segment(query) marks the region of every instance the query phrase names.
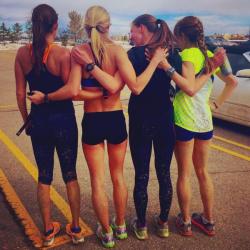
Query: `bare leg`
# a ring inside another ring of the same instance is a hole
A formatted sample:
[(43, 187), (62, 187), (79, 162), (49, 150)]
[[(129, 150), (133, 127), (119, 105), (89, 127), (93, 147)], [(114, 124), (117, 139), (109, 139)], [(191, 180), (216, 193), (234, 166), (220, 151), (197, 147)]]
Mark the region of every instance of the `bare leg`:
[(88, 166), (90, 174), (92, 191), (92, 200), (93, 206), (99, 222), (101, 223), (102, 227), (106, 232), (110, 232), (108, 202), (107, 196), (105, 192), (104, 181), (104, 145), (102, 142), (101, 144), (95, 145), (91, 145), (83, 144), (83, 150)]
[(37, 192), (37, 197), (39, 205), (40, 210), (42, 217), (44, 227), (44, 231), (46, 232), (51, 229), (52, 229), (51, 216), (51, 210), (50, 191), (50, 185), (43, 184), (40, 182), (38, 183)]
[(79, 185), (77, 180), (73, 180), (75, 181), (71, 181), (66, 184), (67, 192), (68, 199), (71, 211), (72, 217), (72, 226), (75, 227), (79, 227), (80, 206), (80, 190)]
[(183, 218), (185, 222), (190, 221), (190, 204), (191, 196), (190, 179), (191, 173), (192, 159), (192, 155), (194, 140), (191, 140), (186, 142), (178, 141), (176, 142), (175, 149), (175, 156), (177, 161), (178, 167), (177, 191), (178, 201), (179, 201), (179, 205)]
[(128, 194), (127, 189), (124, 178), (123, 171), (123, 167), (126, 150), (127, 144), (127, 140), (119, 144), (114, 145), (112, 144), (108, 144), (109, 164), (110, 168), (110, 172), (113, 184), (113, 196), (116, 213), (116, 224), (119, 225), (123, 225), (125, 222), (125, 213), (127, 202), (127, 198)]
[(211, 140), (195, 140), (194, 147), (193, 157), (193, 161), (197, 177), (199, 182), (201, 198), (203, 203), (204, 211), (204, 217), (210, 221), (213, 221), (212, 210), (214, 202), (214, 190), (212, 181), (210, 175), (209, 176), (207, 165), (208, 165), (209, 145), (210, 147)]

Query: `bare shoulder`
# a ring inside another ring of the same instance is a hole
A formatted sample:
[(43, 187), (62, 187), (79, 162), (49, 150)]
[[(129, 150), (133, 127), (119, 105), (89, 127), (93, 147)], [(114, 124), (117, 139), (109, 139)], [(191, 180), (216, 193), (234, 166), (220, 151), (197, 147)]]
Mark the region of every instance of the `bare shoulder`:
[(55, 45), (54, 45), (52, 49), (53, 49), (53, 52), (57, 59), (59, 59), (61, 62), (66, 60), (70, 60), (70, 50), (67, 48), (61, 46)]
[(116, 58), (122, 57), (127, 54), (126, 53), (126, 52), (124, 48), (120, 45), (114, 43), (112, 46), (112, 50), (115, 55)]
[(125, 53), (125, 50), (121, 45), (117, 44), (114, 43), (113, 45), (114, 51), (115, 49), (117, 53), (118, 52)]
[(29, 45), (25, 45), (23, 46), (22, 46), (17, 50), (16, 57), (17, 60), (22, 59), (27, 59), (25, 58), (30, 57), (31, 53), (30, 55), (30, 47)]
[(76, 51), (91, 51), (91, 49), (88, 43), (82, 43), (84, 44), (77, 45), (72, 48), (72, 53), (74, 53)]

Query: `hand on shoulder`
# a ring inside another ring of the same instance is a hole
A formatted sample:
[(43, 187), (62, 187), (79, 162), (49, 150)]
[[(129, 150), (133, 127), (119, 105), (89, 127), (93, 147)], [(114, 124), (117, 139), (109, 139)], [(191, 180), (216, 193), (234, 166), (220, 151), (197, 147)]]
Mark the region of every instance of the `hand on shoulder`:
[(81, 65), (85, 65), (94, 62), (94, 60), (91, 49), (89, 45), (90, 44), (85, 43), (81, 45), (78, 45), (74, 46), (71, 52), (71, 55), (76, 62)]

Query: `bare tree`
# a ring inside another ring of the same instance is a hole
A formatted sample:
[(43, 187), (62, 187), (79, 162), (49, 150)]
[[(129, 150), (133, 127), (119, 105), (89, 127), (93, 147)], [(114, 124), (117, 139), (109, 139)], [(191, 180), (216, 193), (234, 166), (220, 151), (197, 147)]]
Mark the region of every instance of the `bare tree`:
[(59, 38), (63, 46), (67, 46), (69, 38), (69, 30), (65, 29), (66, 30), (60, 30), (59, 33)]
[(11, 32), (12, 42), (15, 42), (20, 40), (22, 33), (22, 26), (18, 23), (14, 23), (16, 24), (13, 24)]
[(3, 21), (2, 24), (0, 26), (0, 41), (5, 43), (5, 42), (8, 38), (9, 33), (8, 29)]
[(27, 20), (25, 24), (25, 32), (27, 35), (29, 42), (31, 42), (32, 38), (32, 24), (31, 20)]
[(70, 22), (68, 26), (69, 31), (72, 36), (75, 43), (77, 42), (77, 40), (82, 38), (83, 34), (83, 19), (82, 17), (77, 11), (73, 10), (68, 13), (69, 19), (70, 17)]

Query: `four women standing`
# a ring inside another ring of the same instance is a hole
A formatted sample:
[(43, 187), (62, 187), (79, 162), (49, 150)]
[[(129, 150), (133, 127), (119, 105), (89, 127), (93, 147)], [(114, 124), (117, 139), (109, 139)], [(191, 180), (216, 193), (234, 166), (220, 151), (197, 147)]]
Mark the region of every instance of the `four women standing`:
[[(25, 79), (29, 82), (33, 95), (29, 98), (32, 102), (32, 124), (31, 135), (34, 151), (39, 169), (40, 179), (44, 178), (45, 171), (51, 171), (53, 164), (54, 147), (46, 134), (41, 142), (37, 138), (42, 136), (41, 128), (34, 132), (45, 120), (48, 126), (54, 126), (52, 120), (60, 116), (52, 112), (63, 109), (62, 120), (69, 116), (64, 113), (71, 113), (70, 117), (67, 122), (61, 124), (69, 125), (65, 130), (65, 140), (70, 135), (72, 143), (67, 145), (70, 150), (74, 150), (74, 161), (69, 174), (64, 171), (66, 183), (73, 183), (76, 191), (68, 192), (73, 218), (72, 224), (67, 227), (67, 232), (75, 243), (83, 241), (78, 223), (79, 213), (79, 187), (76, 180), (75, 168), (77, 133), (66, 129), (76, 130), (75, 119), (72, 115), (73, 109), (72, 102), (66, 99), (84, 100), (84, 115), (82, 123), (82, 140), (83, 150), (89, 169), (91, 181), (93, 206), (99, 222), (97, 230), (97, 235), (105, 247), (114, 247), (113, 231), (118, 240), (127, 238), (127, 231), (125, 221), (125, 214), (127, 199), (127, 190), (123, 174), (123, 166), (127, 143), (127, 136), (125, 120), (120, 99), (120, 92), (126, 82), (132, 92), (129, 104), (129, 136), (131, 153), (135, 169), (135, 176), (134, 199), (137, 217), (132, 221), (132, 228), (137, 238), (142, 240), (148, 238), (146, 225), (147, 187), (149, 176), (149, 164), (153, 144), (155, 156), (155, 164), (159, 187), (160, 213), (155, 216), (155, 226), (160, 237), (168, 237), (168, 216), (172, 200), (172, 187), (170, 175), (170, 165), (175, 143), (175, 135), (187, 137), (185, 133), (177, 132), (182, 128), (178, 122), (178, 100), (184, 100), (180, 93), (203, 91), (213, 71), (218, 65), (208, 60), (206, 48), (203, 48), (199, 63), (196, 69), (188, 63), (192, 59), (189, 54), (185, 57), (174, 48), (174, 37), (165, 22), (150, 15), (143, 15), (138, 17), (132, 22), (131, 31), (131, 39), (136, 46), (126, 53), (121, 47), (113, 43), (108, 34), (110, 23), (110, 18), (108, 12), (100, 6), (93, 6), (87, 10), (84, 23), (90, 42), (76, 47), (72, 50), (71, 69), (70, 76), (64, 76), (66, 85), (60, 84), (56, 73), (54, 78), (52, 72), (70, 72), (69, 62), (56, 62), (52, 60), (53, 53), (49, 55), (51, 59), (51, 66), (45, 59), (41, 64), (41, 58), (47, 58), (55, 35), (57, 20), (49, 22), (40, 41), (35, 31), (33, 35), (32, 54), (28, 53), (28, 47), (19, 50), (16, 61), (16, 71), (18, 102), (24, 121), (27, 117), (27, 112), (25, 104)], [(54, 236), (59, 230), (59, 224), (50, 222), (49, 205), (49, 187), (45, 186), (45, 190), (39, 200), (45, 226), (45, 238), (44, 245), (49, 245), (53, 243)], [(107, 195), (104, 186), (104, 140), (106, 140), (109, 159), (109, 165), (113, 188), (113, 194), (116, 213), (110, 226)], [(184, 205), (189, 196), (181, 193), (181, 183), (177, 185), (178, 195), (182, 214), (177, 217), (177, 225), (181, 232), (189, 231), (188, 204)], [(199, 40), (188, 40), (189, 36), (177, 24), (175, 31), (179, 42), (186, 41), (185, 45), (180, 44), (182, 49), (188, 46), (199, 48)], [(215, 105), (220, 105), (231, 92), (235, 83), (232, 76), (221, 77), (229, 84)], [(178, 184), (184, 168), (181, 164), (183, 160), (182, 143), (176, 144), (176, 156), (179, 168)], [(207, 205), (211, 200), (204, 190), (203, 199), (205, 217), (212, 226), (209, 213), (211, 205)], [(170, 83), (172, 78), (183, 91), (178, 92), (174, 110), (172, 102), (173, 94), (173, 89)], [(26, 66), (19, 66), (20, 53), (26, 53), (27, 63), (27, 69), (23, 71)], [(208, 102), (209, 93), (206, 92), (202, 104), (206, 105), (205, 109), (209, 111)], [(205, 61), (205, 69), (196, 80), (194, 75), (202, 70)], [(46, 148), (50, 147), (49, 152), (36, 147), (41, 144)], [(193, 219), (195, 224), (203, 216), (197, 215)], [(51, 166), (45, 167), (50, 156)], [(185, 163), (191, 162), (187, 153)], [(64, 153), (59, 157), (62, 166)], [(49, 129), (44, 125), (44, 133), (48, 133)], [(204, 153), (204, 163), (208, 155)], [(175, 122), (178, 127), (174, 128), (174, 113)], [(203, 162), (200, 169), (205, 169)], [(33, 22), (33, 30), (37, 25)], [(166, 60), (167, 49), (169, 54)], [(68, 162), (65, 168), (70, 167)], [(59, 64), (64, 68), (60, 70)], [(28, 72), (33, 72), (31, 77)], [(67, 179), (70, 174), (71, 180)]]

